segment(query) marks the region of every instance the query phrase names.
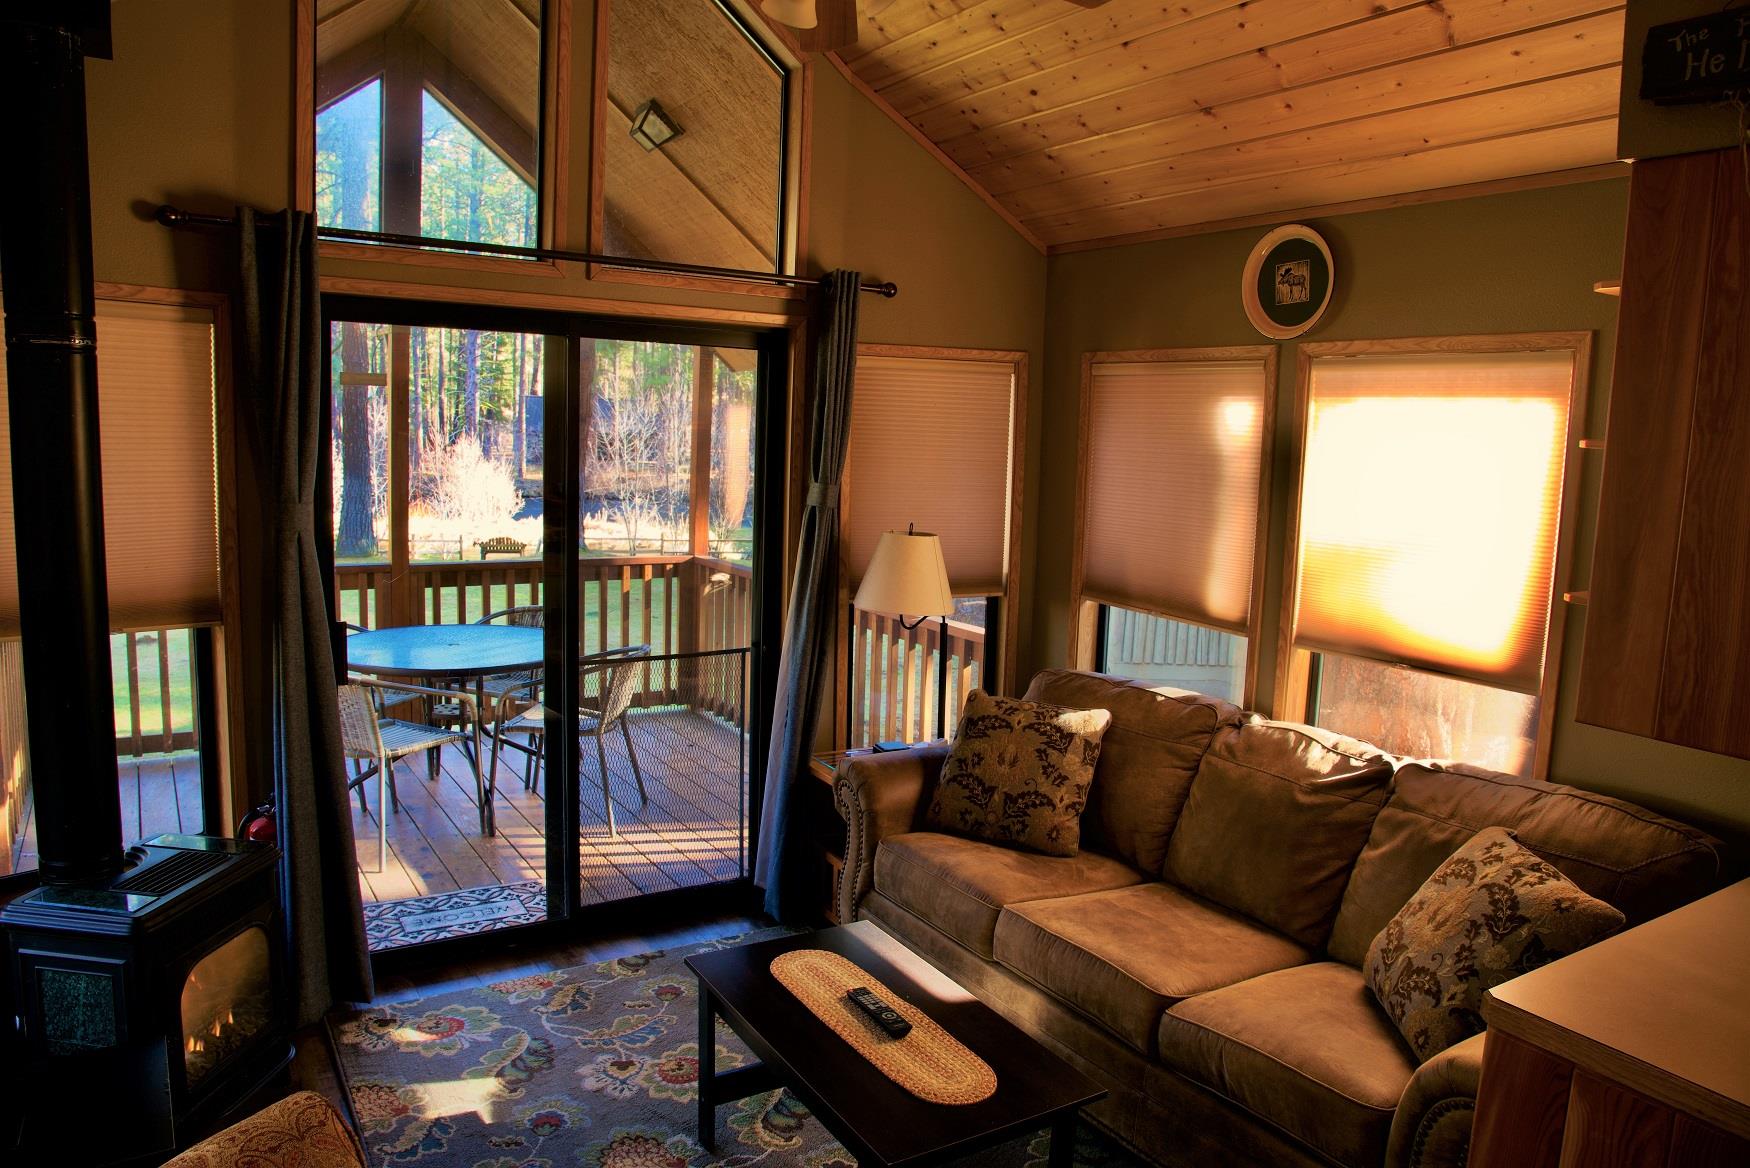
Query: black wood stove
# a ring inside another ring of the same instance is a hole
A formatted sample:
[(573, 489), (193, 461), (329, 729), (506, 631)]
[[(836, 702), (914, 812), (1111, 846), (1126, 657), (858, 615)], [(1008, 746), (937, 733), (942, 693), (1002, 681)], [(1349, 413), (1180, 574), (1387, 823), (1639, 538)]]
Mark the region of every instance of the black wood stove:
[(152, 1159), (183, 1145), (284, 1067), (289, 1051), (282, 936), (277, 889), (277, 850), (265, 845), (201, 836), (163, 835), (127, 849), (123, 870), (105, 882), (44, 885), (12, 901), (0, 915), (7, 936), (14, 997), (25, 1048), (17, 1090), (22, 1092), (20, 1149), (65, 1154), (72, 1140), (79, 1163), (94, 1165)]
[(5, 949), (4, 996), (13, 1025), (0, 1035), (0, 1109), (17, 1113), (10, 1134), (0, 1127), (0, 1164), (150, 1164), (197, 1136), (287, 1062), (290, 1018), (277, 851), (268, 845), (197, 836), (163, 836), (123, 849), (116, 764), (102, 507), (93, 280), (83, 60), (109, 53), (109, 0), (13, 0), (0, 8), (0, 106), (7, 110), (8, 147), (23, 160), (0, 186), (0, 284), (3, 288), (24, 683), (33, 768), (41, 885), (10, 900), (0, 914)]

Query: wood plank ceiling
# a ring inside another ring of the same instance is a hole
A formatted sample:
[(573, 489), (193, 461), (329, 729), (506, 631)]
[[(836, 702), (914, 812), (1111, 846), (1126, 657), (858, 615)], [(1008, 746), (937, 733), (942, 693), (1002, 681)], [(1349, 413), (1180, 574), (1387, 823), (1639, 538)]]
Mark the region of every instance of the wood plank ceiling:
[(1043, 243), (1057, 247), (1287, 211), (1586, 167), (1614, 161), (1624, 5), (1583, 0), (1112, 0), (1092, 10), (1064, 0), (897, 0), (878, 15), (861, 19), (859, 42), (837, 54), (858, 79), (933, 142)]

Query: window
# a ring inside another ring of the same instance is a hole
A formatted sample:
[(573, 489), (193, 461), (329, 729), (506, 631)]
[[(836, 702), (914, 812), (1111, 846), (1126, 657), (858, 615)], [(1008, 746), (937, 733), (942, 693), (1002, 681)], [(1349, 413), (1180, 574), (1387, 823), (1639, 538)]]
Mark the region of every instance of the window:
[(541, 0), (471, 0), (445, 4), (357, 5), (323, 2), (316, 4), (316, 94), (315, 211), (322, 226), (519, 246), (539, 243), (538, 186), (542, 59)]
[(1301, 702), (1312, 721), (1407, 753), (1453, 755), (1524, 773), (1534, 771), (1539, 699), (1550, 700), (1544, 688), (1579, 350), (1585, 340), (1567, 337), (1487, 338), (1308, 347), (1301, 484), (1291, 558), (1293, 652), (1285, 663), (1283, 695), (1291, 714)]
[[(1244, 705), (1250, 702), (1262, 581), (1255, 568), (1266, 527), (1260, 500), (1267, 497), (1267, 458), (1273, 420), (1275, 348), (1092, 353), (1085, 362), (1078, 554), (1072, 600), (1079, 615), (1071, 658), (1084, 666), (1103, 661), (1111, 672), (1229, 696)], [(1104, 608), (1104, 638), (1096, 625)]]
[[(1019, 448), (1025, 359), (1023, 354), (865, 346), (859, 348), (843, 503), (843, 550), (850, 635), (847, 735), (851, 746), (889, 740), (920, 741), (950, 734), (968, 689), (984, 685), (996, 654), (986, 636), (1005, 632), (1000, 605), (1013, 583), (1012, 551), (1015, 538), (1014, 466)], [(931, 620), (905, 630), (896, 615), (850, 610), (848, 602), (883, 532), (910, 527), (939, 535), (958, 609), (945, 628)], [(936, 726), (937, 685), (946, 663), (945, 726)]]
[(1101, 631), (1095, 668), (1103, 672), (1218, 697), (1239, 704), (1244, 703), (1248, 638), (1234, 633), (1112, 605), (1100, 605)]
[(599, 188), (595, 191), (593, 243), (604, 254), (771, 272), (785, 270), (786, 153), (788, 72), (725, 4), (712, 0), (599, 0), (597, 36), (606, 45), (605, 70), (597, 79)]
[[(341, 620), (370, 629), (395, 624), (474, 619), (493, 609), (532, 602), (537, 598), (543, 533), (542, 412), (547, 341), (541, 334), (338, 321), (331, 325), (333, 516)], [(443, 567), (465, 561), (482, 565), (463, 582), (457, 569)], [(391, 489), (390, 467), (405, 466), (405, 488)], [(391, 587), (392, 579), (417, 580), (419, 596)]]
[[(220, 587), (216, 351), (219, 335), (218, 298), (130, 289), (130, 299), (102, 299), (97, 305), (100, 430), (118, 769), (125, 832), (129, 841), (166, 832), (204, 832), (207, 796), (217, 785), (217, 742), (202, 740), (203, 706), (220, 696), (209, 690), (223, 610)], [(0, 367), (0, 875), (37, 867), (30, 766), (51, 756), (54, 743), (29, 743), (23, 689), (9, 424), (4, 367)]]

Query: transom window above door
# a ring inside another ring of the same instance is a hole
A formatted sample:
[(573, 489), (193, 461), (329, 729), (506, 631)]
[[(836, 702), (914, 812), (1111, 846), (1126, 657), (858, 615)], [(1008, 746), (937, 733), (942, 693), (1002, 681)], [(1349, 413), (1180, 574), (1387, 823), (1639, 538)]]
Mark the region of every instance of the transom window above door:
[(727, 5), (716, 0), (598, 0), (596, 78), (596, 164), (599, 168), (592, 209), (593, 247), (602, 254), (769, 272), (786, 270), (786, 177), (790, 111), (789, 72)]
[(332, 228), (527, 247), (539, 244), (543, 0), (317, 0), (315, 18), (315, 209), (320, 226)]

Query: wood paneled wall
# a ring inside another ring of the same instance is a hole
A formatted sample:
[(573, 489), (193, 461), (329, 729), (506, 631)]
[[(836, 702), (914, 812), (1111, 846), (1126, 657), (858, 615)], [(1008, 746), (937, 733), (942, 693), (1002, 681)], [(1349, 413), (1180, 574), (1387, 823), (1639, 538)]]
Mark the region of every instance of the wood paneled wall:
[(1737, 757), (1750, 758), (1750, 488), (1750, 184), (1740, 152), (1729, 150), (1642, 161), (1633, 170), (1613, 392), (1576, 717), (1584, 722)]

